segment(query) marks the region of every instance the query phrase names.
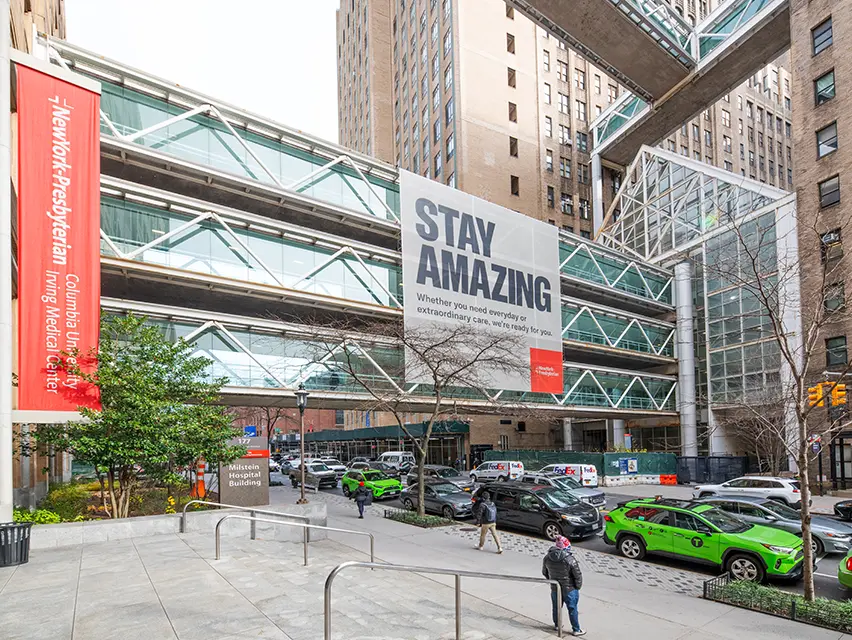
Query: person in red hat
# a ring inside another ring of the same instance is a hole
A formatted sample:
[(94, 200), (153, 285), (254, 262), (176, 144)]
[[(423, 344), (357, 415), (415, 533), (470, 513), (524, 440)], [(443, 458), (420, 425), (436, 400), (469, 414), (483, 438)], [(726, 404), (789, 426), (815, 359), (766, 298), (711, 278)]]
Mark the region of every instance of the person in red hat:
[(543, 560), (542, 573), (545, 578), (558, 581), (562, 591), (562, 603), (558, 602), (556, 586), (551, 585), (552, 611), (554, 627), (558, 629), (558, 613), (563, 603), (567, 606), (574, 636), (584, 636), (587, 632), (580, 627), (578, 611), (579, 592), (583, 583), (583, 577), (578, 561), (573, 555), (570, 540), (564, 537), (560, 536), (555, 539), (555, 545), (548, 551)]
[(363, 519), (364, 515), (364, 509), (366, 504), (372, 500), (372, 491), (366, 487), (364, 481), (360, 481), (357, 489), (351, 494), (350, 498), (355, 500), (358, 507), (359, 515), (359, 519)]

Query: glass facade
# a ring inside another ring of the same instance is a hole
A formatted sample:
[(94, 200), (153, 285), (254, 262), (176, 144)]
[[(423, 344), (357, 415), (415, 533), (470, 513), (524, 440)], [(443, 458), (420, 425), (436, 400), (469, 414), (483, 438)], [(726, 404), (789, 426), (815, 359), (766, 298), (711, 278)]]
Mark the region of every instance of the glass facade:
[[(270, 176), (217, 118), (197, 114), (137, 138), (136, 143), (197, 163), (240, 176), (274, 184)], [(372, 192), (352, 168), (339, 164), (296, 188), (296, 192), (358, 212), (393, 220), (382, 201), (399, 214), (398, 186), (373, 177), (368, 178), (381, 201)], [(144, 130), (189, 111), (136, 91), (102, 81), (101, 108), (119, 132), (124, 135)], [(329, 162), (281, 142), (235, 127), (242, 140), (284, 186), (296, 183)], [(111, 136), (110, 130), (102, 120), (101, 127), (102, 136)]]
[[(228, 386), (260, 388), (292, 388), (301, 379), (309, 390), (346, 393), (363, 393), (363, 387), (335, 364), (335, 357), (319, 363), (321, 356), (327, 354), (328, 346), (304, 337), (228, 328), (234, 340), (217, 327), (213, 326), (195, 336), (190, 341), (196, 348), (196, 354), (212, 359), (209, 374), (211, 378), (225, 378)], [(500, 402), (518, 402), (542, 405), (580, 406), (642, 410), (674, 410), (673, 379), (572, 367), (565, 367), (564, 397), (538, 393), (502, 392)], [(393, 389), (392, 379), (401, 386), (404, 368), (402, 350), (388, 346), (363, 345), (369, 352), (370, 358), (382, 369), (377, 369), (364, 355), (352, 354), (361, 369), (361, 376), (377, 389)], [(151, 319), (170, 340), (186, 338), (200, 327), (196, 323)], [(458, 399), (487, 400), (485, 395), (474, 389), (456, 388), (448, 391), (448, 397)], [(431, 396), (429, 385), (418, 385), (413, 395)]]
[(564, 339), (596, 344), (645, 353), (673, 357), (674, 353), (673, 335), (674, 328), (609, 315), (583, 307), (563, 303), (562, 309), (563, 331), (562, 335)]

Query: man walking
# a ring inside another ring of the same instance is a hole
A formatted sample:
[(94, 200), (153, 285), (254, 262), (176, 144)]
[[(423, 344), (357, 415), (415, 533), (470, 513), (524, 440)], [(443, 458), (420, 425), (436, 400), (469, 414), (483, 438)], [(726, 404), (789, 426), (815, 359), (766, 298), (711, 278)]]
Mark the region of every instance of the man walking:
[(480, 526), (480, 537), (479, 544), (474, 547), (480, 551), (484, 546), (487, 534), (490, 531), (496, 545), (498, 554), (502, 554), (501, 542), (496, 530), (496, 522), (497, 512), (496, 507), (491, 500), (490, 494), (486, 491), (482, 495), (474, 510), (475, 512), (476, 523)]
[(561, 536), (555, 539), (555, 546), (548, 551), (543, 560), (542, 573), (545, 578), (557, 581), (561, 587), (563, 602), (558, 602), (557, 590), (555, 585), (551, 585), (552, 611), (554, 626), (558, 631), (558, 613), (563, 603), (567, 605), (573, 635), (578, 636), (586, 635), (586, 631), (581, 628), (579, 620), (578, 609), (579, 591), (583, 583), (582, 573), (577, 560), (572, 553), (570, 540)]

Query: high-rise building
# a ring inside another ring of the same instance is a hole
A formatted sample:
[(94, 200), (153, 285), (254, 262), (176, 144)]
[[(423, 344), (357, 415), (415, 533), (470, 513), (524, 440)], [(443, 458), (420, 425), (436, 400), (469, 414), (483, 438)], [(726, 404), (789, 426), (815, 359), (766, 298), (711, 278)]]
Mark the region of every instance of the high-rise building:
[[(338, 59), (341, 144), (374, 154), (405, 169), (425, 175), (588, 238), (593, 233), (590, 153), (592, 149), (591, 123), (624, 91), (612, 78), (500, 0), (378, 0), (342, 0), (338, 16)], [(661, 147), (782, 188), (792, 189), (790, 78), (782, 60), (765, 68), (660, 143)], [(715, 8), (716, 2), (673, 1), (676, 10), (693, 24)], [(603, 168), (605, 208), (622, 182), (619, 167)], [(379, 135), (392, 134), (392, 154), (379, 147)], [(380, 86), (378, 77), (390, 67), (390, 82)], [(379, 94), (390, 89), (391, 101)]]
[(26, 52), (31, 52), (33, 43), (34, 27), (38, 32), (47, 34), (52, 37), (65, 38), (65, 0), (11, 0), (10, 6), (11, 14), (11, 45), (16, 49)]

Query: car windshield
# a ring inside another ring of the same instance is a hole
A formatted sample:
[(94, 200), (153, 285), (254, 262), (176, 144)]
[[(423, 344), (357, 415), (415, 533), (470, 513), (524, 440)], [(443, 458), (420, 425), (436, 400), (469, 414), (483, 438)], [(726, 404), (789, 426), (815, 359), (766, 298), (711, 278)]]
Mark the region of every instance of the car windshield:
[(435, 484), (430, 486), (435, 492), (439, 496), (446, 496), (452, 494), (465, 493), (455, 485), (451, 483), (443, 483), (439, 484)]
[(436, 469), (437, 475), (444, 478), (453, 477), (457, 476), (458, 474), (456, 470), (448, 467), (443, 467), (445, 468), (440, 468)]
[(380, 471), (371, 471), (363, 473), (365, 480), (372, 481), (376, 481), (388, 479), (388, 476), (384, 473)]
[(779, 503), (773, 500), (770, 500), (760, 503), (760, 506), (775, 515), (781, 518), (791, 520), (800, 520), (800, 516), (798, 512), (785, 505)]
[(571, 478), (563, 477), (559, 477), (557, 478), (553, 478), (554, 482), (566, 489), (577, 489), (582, 487), (577, 481)]
[(564, 491), (554, 490), (549, 491), (540, 491), (535, 494), (538, 497), (550, 508), (559, 509), (578, 504), (579, 501), (574, 497)]
[(319, 472), (330, 471), (329, 467), (324, 464), (319, 463), (315, 463), (308, 466), (309, 470), (313, 472)]
[(699, 515), (718, 528), (725, 533), (741, 533), (751, 529), (754, 525), (748, 524), (729, 514), (717, 508), (712, 508), (701, 512)]
[(342, 466), (342, 464), (339, 460), (333, 459), (327, 459), (323, 462), (327, 465), (329, 465)]

